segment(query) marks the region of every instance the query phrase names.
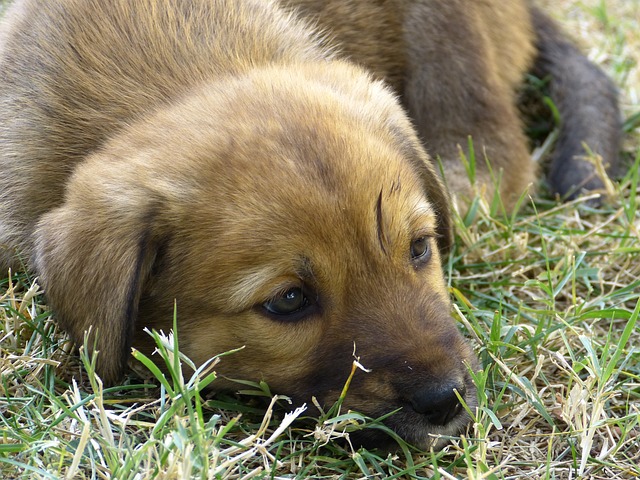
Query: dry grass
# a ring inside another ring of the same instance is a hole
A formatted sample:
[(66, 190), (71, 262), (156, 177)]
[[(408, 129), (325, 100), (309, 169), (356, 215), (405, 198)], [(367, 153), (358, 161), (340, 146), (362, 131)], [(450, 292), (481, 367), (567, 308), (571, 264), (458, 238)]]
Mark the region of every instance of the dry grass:
[[(484, 367), (476, 379), (480, 389), (480, 406), (470, 431), (442, 452), (421, 452), (401, 443), (397, 455), (351, 449), (348, 442), (337, 442), (366, 421), (356, 413), (331, 411), (319, 416), (313, 407), (287, 416), (273, 410), (267, 386), (246, 384), (242, 396), (203, 399), (198, 392), (213, 379), (208, 372), (184, 379), (174, 363), (175, 337), (157, 340), (173, 374), (167, 377), (142, 369), (118, 388), (106, 389), (91, 375), (80, 376), (79, 358), (68, 354), (69, 347), (51, 319), (34, 280), (22, 272), (0, 281), (0, 478), (304, 478), (640, 478), (640, 289), (640, 214), (637, 209), (640, 150), (640, 0), (544, 0), (549, 10), (561, 20), (593, 60), (602, 65), (620, 85), (626, 122), (625, 154), (632, 172), (615, 186), (612, 203), (601, 207), (590, 207), (584, 199), (565, 205), (536, 197), (535, 206), (528, 201), (516, 218), (504, 218), (484, 204), (457, 222), (458, 242), (447, 267), (457, 317), (476, 346)], [(91, 372), (91, 360), (83, 357), (84, 366)], [(287, 408), (286, 400), (276, 398), (276, 402)], [(316, 418), (301, 421), (308, 413)], [(73, 374), (85, 380), (71, 381)]]

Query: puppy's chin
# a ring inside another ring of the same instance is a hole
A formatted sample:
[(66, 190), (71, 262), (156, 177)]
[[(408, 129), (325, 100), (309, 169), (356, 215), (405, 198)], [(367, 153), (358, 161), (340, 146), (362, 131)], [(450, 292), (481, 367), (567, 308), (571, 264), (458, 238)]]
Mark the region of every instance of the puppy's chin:
[[(433, 425), (424, 416), (411, 410), (411, 406), (405, 406), (383, 420), (383, 424), (394, 432), (405, 442), (421, 450), (440, 450), (450, 442), (451, 438), (461, 435), (469, 425), (471, 418), (466, 410), (462, 410), (451, 419), (443, 426)], [(350, 435), (353, 444), (368, 448), (379, 448), (387, 450), (396, 450), (399, 446), (397, 441), (384, 430), (373, 427), (369, 427)], [(471, 395), (466, 395), (465, 402), (472, 411), (476, 408), (477, 403), (474, 389)]]
[[(471, 419), (466, 412), (460, 414), (444, 427), (431, 425), (418, 414), (408, 413), (401, 410), (386, 419), (383, 424), (390, 429), (404, 441), (411, 446), (423, 451), (434, 450), (440, 450), (450, 443), (452, 437), (457, 437), (464, 432)], [(379, 428), (375, 425), (369, 425), (362, 429), (349, 434), (349, 439), (354, 448), (378, 449), (388, 451), (397, 451), (400, 447), (398, 441), (384, 429)]]
[[(368, 419), (358, 428), (348, 433), (348, 443), (355, 449), (361, 448), (391, 452), (401, 449), (401, 442), (422, 451), (440, 450), (464, 433), (468, 429), (472, 419), (468, 412), (473, 412), (477, 407), (476, 388), (471, 386), (464, 397), (464, 407), (444, 425), (434, 425), (423, 415), (414, 411), (411, 406), (401, 402), (391, 402), (373, 411), (365, 411), (357, 408), (351, 409), (348, 402), (348, 395), (340, 410), (343, 414), (354, 410)], [(307, 405), (311, 402), (294, 401), (295, 406)], [(292, 405), (288, 404), (282, 408), (288, 412)], [(313, 418), (314, 410), (309, 409), (310, 417)], [(340, 441), (341, 436), (336, 436), (336, 440)]]
[[(466, 386), (467, 390), (463, 398), (465, 407), (461, 407), (444, 425), (436, 425), (430, 422), (427, 416), (415, 411), (409, 403), (397, 401), (390, 402), (371, 411), (365, 411), (359, 412), (374, 420), (362, 429), (350, 433), (349, 438), (354, 448), (363, 447), (369, 449), (378, 449), (393, 451), (399, 448), (398, 440), (387, 430), (390, 430), (402, 440), (408, 444), (421, 450), (440, 450), (454, 438), (464, 433), (472, 419), (468, 412), (473, 412), (477, 407), (477, 397), (475, 387), (469, 379)], [(347, 401), (342, 411), (350, 409)]]

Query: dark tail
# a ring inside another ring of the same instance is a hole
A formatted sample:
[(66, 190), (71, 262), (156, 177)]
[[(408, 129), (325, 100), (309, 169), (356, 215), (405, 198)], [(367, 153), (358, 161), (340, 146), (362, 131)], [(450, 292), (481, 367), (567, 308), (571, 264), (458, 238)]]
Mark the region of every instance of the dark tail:
[(587, 159), (588, 154), (583, 145), (602, 157), (604, 165), (610, 174), (615, 175), (619, 167), (619, 156), (622, 126), (618, 103), (617, 88), (601, 69), (587, 59), (564, 35), (552, 20), (536, 8), (532, 8), (532, 18), (537, 38), (538, 55), (533, 73), (541, 78), (550, 77), (550, 94), (560, 114), (560, 132), (558, 142), (549, 167), (548, 178), (552, 191), (569, 200), (582, 192), (603, 189), (604, 184), (593, 162)]

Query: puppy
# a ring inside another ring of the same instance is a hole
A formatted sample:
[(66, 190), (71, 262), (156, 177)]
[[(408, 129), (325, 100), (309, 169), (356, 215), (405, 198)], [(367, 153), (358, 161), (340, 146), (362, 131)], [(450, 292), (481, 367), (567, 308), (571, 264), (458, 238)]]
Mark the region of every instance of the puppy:
[[(99, 350), (98, 372), (106, 382), (117, 382), (126, 367), (132, 345), (148, 352), (153, 348), (143, 327), (169, 330), (176, 300), (182, 351), (199, 365), (218, 353), (245, 346), (219, 363), (217, 388), (234, 388), (225, 378), (265, 379), (273, 390), (303, 402), (314, 396), (327, 406), (336, 400), (348, 376), (354, 353), (370, 371), (355, 374), (344, 405), (375, 417), (399, 410), (384, 422), (408, 441), (424, 448), (432, 444), (432, 434), (457, 435), (470, 420), (458, 398), (474, 409), (477, 399), (469, 373), (478, 363), (449, 314), (450, 302), (440, 263), (451, 244), (449, 197), (423, 143), (443, 158), (447, 182), (461, 202), (471, 197), (471, 184), (454, 158), (469, 134), (494, 163), (507, 206), (535, 179), (516, 109), (514, 89), (543, 47), (553, 51), (563, 38), (536, 37), (532, 28), (556, 28), (524, 3), (403, 1), (381, 7), (365, 1), (290, 2), (285, 5), (263, 0), (48, 0), (21, 0), (8, 10), (0, 39), (0, 237), (3, 267), (19, 267), (21, 258), (38, 275), (59, 323), (79, 343), (90, 328), (89, 344)], [(476, 181), (488, 186), (495, 181), (480, 161)], [(560, 70), (554, 56), (543, 53), (542, 71)], [(382, 446), (388, 441), (371, 431), (362, 441)], [(307, 25), (305, 17), (326, 27), (323, 37)]]

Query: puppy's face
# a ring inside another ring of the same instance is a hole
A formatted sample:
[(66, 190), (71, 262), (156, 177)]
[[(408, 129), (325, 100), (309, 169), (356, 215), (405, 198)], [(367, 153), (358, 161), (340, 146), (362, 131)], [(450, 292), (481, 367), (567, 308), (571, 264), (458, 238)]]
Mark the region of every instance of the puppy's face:
[[(121, 355), (129, 337), (136, 334), (135, 346), (144, 346), (149, 337), (139, 333), (143, 326), (170, 330), (174, 298), (177, 302), (181, 350), (198, 364), (230, 349), (245, 348), (223, 359), (216, 369), (221, 377), (266, 380), (274, 392), (288, 394), (302, 403), (314, 396), (327, 406), (336, 401), (349, 375), (355, 354), (370, 372), (357, 371), (350, 386), (344, 406), (375, 417), (400, 409), (385, 422), (409, 441), (426, 447), (430, 433), (456, 434), (468, 421), (454, 390), (472, 405), (476, 395), (466, 369), (474, 364), (473, 355), (450, 316), (448, 295), (441, 270), (440, 251), (449, 242), (446, 196), (402, 111), (385, 89), (345, 66), (343, 72), (270, 72), (207, 87), (189, 99), (130, 129), (82, 166), (72, 180), (64, 206), (43, 218), (38, 235), (39, 266), (51, 301), (66, 328), (78, 337), (87, 326), (76, 311), (87, 307), (76, 297), (95, 297), (96, 307), (85, 313), (99, 330), (120, 324), (122, 332), (98, 347), (109, 356)], [(78, 256), (91, 258), (92, 273), (84, 273), (84, 282), (65, 291), (56, 284), (74, 281), (68, 265)], [(108, 324), (98, 316), (116, 307), (122, 313)], [(112, 373), (120, 361), (102, 358), (105, 375)], [(108, 305), (109, 296), (121, 299), (122, 305)]]

